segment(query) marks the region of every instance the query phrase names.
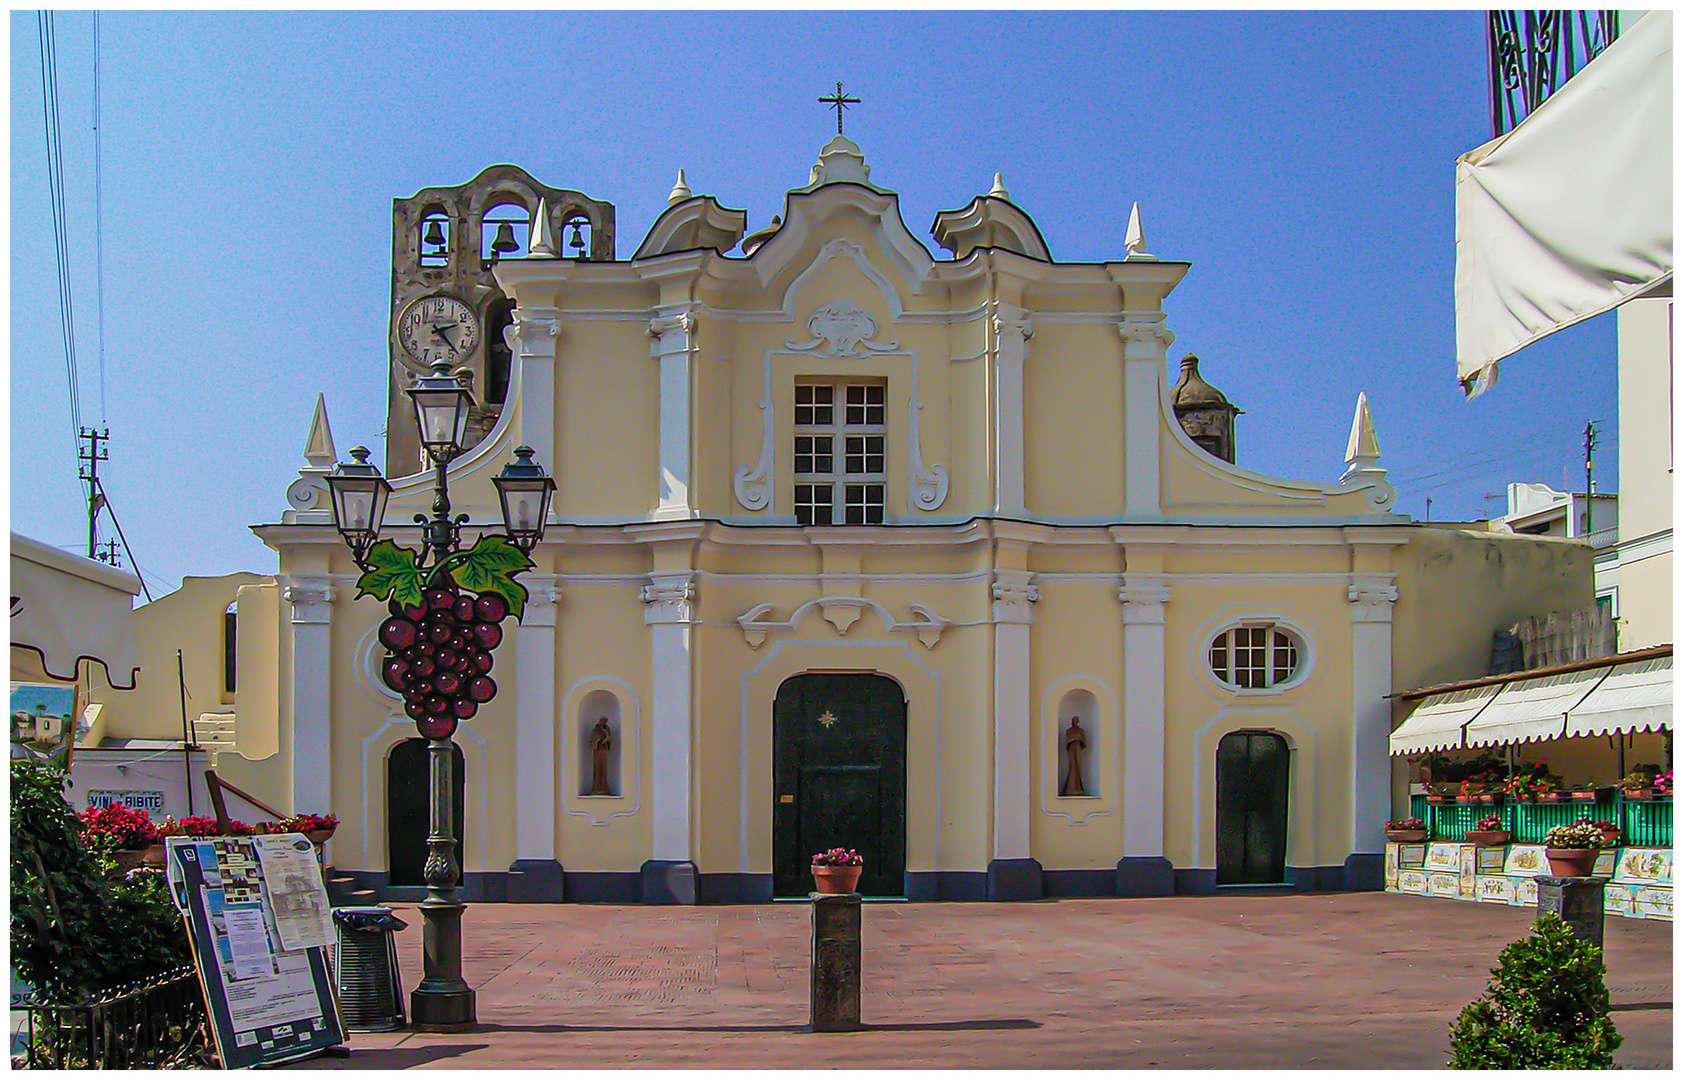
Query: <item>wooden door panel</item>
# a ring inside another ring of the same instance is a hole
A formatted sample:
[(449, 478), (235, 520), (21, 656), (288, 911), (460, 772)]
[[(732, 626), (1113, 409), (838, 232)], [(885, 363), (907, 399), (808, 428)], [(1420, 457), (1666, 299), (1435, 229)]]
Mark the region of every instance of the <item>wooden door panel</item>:
[(1217, 884), (1268, 884), (1284, 882), (1285, 868), (1290, 752), (1282, 737), (1269, 732), (1235, 732), (1223, 737), (1217, 747), (1216, 774), (1217, 802)]

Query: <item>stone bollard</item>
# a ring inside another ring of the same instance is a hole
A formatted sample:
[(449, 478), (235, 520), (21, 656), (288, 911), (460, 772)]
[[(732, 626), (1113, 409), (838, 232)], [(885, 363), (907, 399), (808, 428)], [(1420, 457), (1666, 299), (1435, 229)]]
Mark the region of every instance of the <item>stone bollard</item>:
[(1558, 914), (1575, 936), (1599, 947), (1603, 944), (1605, 886), (1609, 879), (1605, 877), (1566, 877), (1540, 876), (1535, 879), (1538, 887), (1537, 909), (1539, 916), (1550, 911)]
[(842, 895), (812, 894), (811, 1017), (812, 1030), (816, 1032), (860, 1031), (860, 989), (862, 922), (862, 897), (856, 893)]

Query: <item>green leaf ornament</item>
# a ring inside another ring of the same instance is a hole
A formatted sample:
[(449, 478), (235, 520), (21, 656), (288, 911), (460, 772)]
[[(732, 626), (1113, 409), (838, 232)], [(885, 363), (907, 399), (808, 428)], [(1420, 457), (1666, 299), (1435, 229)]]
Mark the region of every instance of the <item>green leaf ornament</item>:
[(369, 551), (364, 560), (368, 567), (357, 582), (359, 589), (357, 596), (369, 595), (381, 600), (394, 599), (402, 606), (418, 606), (424, 598), (425, 585), (422, 570), (417, 566), (417, 553), (388, 539), (379, 541)]
[(450, 574), (460, 589), (478, 594), (495, 593), (507, 602), (510, 614), (519, 622), (528, 594), (527, 589), (514, 578), (516, 574), (532, 569), (535, 565), (505, 534), (482, 535), (471, 548), (450, 558)]

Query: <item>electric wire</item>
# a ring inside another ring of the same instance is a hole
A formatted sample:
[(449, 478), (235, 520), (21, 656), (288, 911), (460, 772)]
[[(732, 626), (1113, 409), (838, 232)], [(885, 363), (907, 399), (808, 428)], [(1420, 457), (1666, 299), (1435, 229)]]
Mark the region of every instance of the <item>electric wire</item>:
[(41, 52), (41, 70), (48, 183), (54, 232), (54, 242), (59, 289), (61, 336), (64, 350), (74, 446), (79, 460), (81, 423), (79, 384), (75, 346), (73, 299), (69, 269), (69, 251), (63, 178), (63, 160), (60, 133), (56, 68), (56, 41), (52, 11), (38, 12), (38, 36)]
[(93, 25), (92, 119), (94, 164), (94, 211), (96, 282), (96, 304), (98, 339), (97, 363), (99, 398), (99, 413), (102, 427), (106, 426), (105, 351), (106, 342), (103, 301), (103, 216), (102, 193), (102, 150), (100, 130), (101, 96), (100, 33), (100, 13), (96, 10), (92, 13)]
[(135, 568), (137, 577), (140, 581), (148, 601), (153, 599), (149, 589), (146, 585), (144, 572), (134, 557), (109, 498), (105, 492), (102, 483), (95, 481), (95, 485), (99, 493), (104, 500), (104, 508), (109, 514), (131, 566)]

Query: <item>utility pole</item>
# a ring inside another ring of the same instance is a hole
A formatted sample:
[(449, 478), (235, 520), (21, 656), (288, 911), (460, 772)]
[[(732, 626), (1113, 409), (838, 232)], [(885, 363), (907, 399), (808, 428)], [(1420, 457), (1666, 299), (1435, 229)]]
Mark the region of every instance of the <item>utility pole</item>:
[(1594, 482), (1593, 477), (1595, 438), (1595, 426), (1593, 421), (1587, 421), (1584, 432), (1586, 491), (1586, 503), (1584, 533), (1586, 541), (1593, 530), (1593, 508)]
[(120, 568), (120, 556), (117, 550), (118, 540), (113, 537), (100, 547), (99, 559), (114, 568)]
[(109, 442), (108, 428), (97, 431), (91, 428), (84, 427), (79, 429), (79, 441), (86, 440), (88, 447), (78, 447), (78, 460), (87, 463), (79, 467), (79, 478), (88, 482), (88, 543), (87, 558), (98, 559), (97, 522), (98, 513), (105, 501), (99, 486), (97, 469), (99, 461), (108, 460), (108, 446), (102, 447), (101, 442)]

